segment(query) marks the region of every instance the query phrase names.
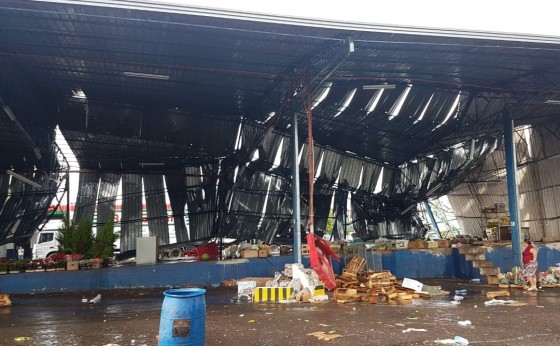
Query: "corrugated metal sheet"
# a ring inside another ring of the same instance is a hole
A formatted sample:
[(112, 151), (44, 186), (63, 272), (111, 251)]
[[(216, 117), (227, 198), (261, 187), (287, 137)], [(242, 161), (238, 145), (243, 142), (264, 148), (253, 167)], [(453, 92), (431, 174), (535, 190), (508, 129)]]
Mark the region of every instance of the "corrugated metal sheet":
[(213, 234), (217, 212), (216, 199), (216, 189), (217, 165), (205, 165), (196, 167), (186, 167), (187, 178), (186, 176), (188, 190), (187, 191), (187, 203), (189, 215), (189, 224), (191, 240), (194, 240), (208, 237)]
[(174, 226), (177, 242), (182, 242), (187, 241), (190, 239), (186, 225), (186, 219), (185, 210), (187, 202), (187, 181), (183, 172), (179, 171), (180, 172), (172, 172), (165, 175), (167, 190), (173, 214)]
[(101, 173), (97, 205), (97, 228), (98, 232), (110, 219), (115, 220), (115, 207), (119, 184), (121, 179), (121, 175), (112, 173)]
[[(524, 165), (518, 168), (518, 189), (519, 197), (518, 206), (520, 210), (520, 220), (523, 227), (528, 227), (532, 239), (539, 240), (545, 235), (560, 239), (560, 230), (554, 228), (560, 215), (560, 178), (557, 173), (560, 168), (560, 159), (554, 158), (546, 158), (548, 154), (557, 155), (560, 151), (560, 139), (550, 133), (550, 128), (556, 128), (557, 124), (551, 123), (536, 126), (530, 130), (532, 145), (543, 145), (543, 147), (533, 146), (531, 150), (534, 156), (530, 156), (526, 142), (521, 139), (526, 137), (525, 131), (517, 130), (517, 153), (523, 155)], [(504, 175), (505, 158), (503, 149), (495, 151), (485, 162), (481, 175), (490, 180), (495, 180), (495, 182), (483, 184), (477, 183), (470, 186), (477, 195), (469, 193), (466, 187), (451, 193), (449, 198), (459, 219), (465, 215), (473, 216), (476, 210), (467, 210), (468, 198), (479, 200), (481, 206), (491, 206), (496, 203), (508, 204), (507, 191), (507, 181)], [(478, 209), (478, 214), (484, 220), (484, 216)]]
[(98, 172), (80, 172), (79, 177), (79, 185), (75, 207), (75, 211), (73, 215), (73, 223), (76, 224), (84, 220), (88, 220), (93, 223), (93, 215), (95, 210), (98, 192), (100, 173)]
[(150, 236), (157, 236), (159, 244), (164, 245), (169, 243), (169, 237), (168, 220), (165, 196), (165, 191), (163, 181), (163, 176), (158, 174), (154, 174), (150, 175), (142, 175), (146, 204), (146, 208), (148, 219), (148, 224)]
[(121, 252), (136, 249), (136, 238), (142, 236), (142, 177), (138, 174), (123, 174), (122, 179), (122, 207), (121, 224), (120, 247)]

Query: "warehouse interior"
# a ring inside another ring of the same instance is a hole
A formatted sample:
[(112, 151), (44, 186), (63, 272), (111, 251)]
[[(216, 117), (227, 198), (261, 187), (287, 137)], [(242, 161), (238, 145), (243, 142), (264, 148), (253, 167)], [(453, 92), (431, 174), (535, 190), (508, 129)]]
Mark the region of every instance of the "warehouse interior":
[[(342, 233), (351, 209), (353, 228), (361, 238), (416, 238), (427, 227), (418, 218), (419, 206), (425, 201), (447, 195), (463, 234), (484, 237), (484, 207), (508, 203), (505, 130), (508, 119), (513, 121), (518, 193), (519, 224), (533, 240), (560, 240), (560, 177), (555, 173), (560, 167), (560, 67), (558, 63), (560, 39), (556, 37), (371, 25), (273, 16), (140, 1), (57, 1), (5, 0), (0, 5), (0, 169), (0, 244), (25, 241), (46, 217), (59, 189), (65, 189), (71, 165), (55, 142), (55, 131), (61, 130), (79, 165), (79, 186), (73, 219), (92, 218), (96, 209), (99, 226), (114, 215), (119, 185), (122, 190), (121, 251), (132, 250), (142, 232), (142, 205), (145, 198), (150, 232), (164, 244), (170, 243), (166, 196), (171, 206), (176, 242), (219, 237), (273, 241), (277, 237), (293, 237), (293, 162), (299, 166), (301, 229), (307, 229), (311, 189), (315, 230), (324, 230), (330, 217)], [(314, 164), (308, 156), (309, 132), (313, 138)], [(294, 150), (294, 127), (300, 140)]]

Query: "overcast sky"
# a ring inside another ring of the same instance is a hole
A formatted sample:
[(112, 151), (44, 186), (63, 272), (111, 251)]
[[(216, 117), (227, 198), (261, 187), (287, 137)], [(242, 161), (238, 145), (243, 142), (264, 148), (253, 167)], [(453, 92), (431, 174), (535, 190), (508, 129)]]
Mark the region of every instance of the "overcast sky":
[(378, 24), (386, 24), (486, 31), (560, 36), (560, 27), (558, 18), (560, 7), (560, 0), (533, 0), (529, 1), (511, 0), (470, 0), (466, 1), (446, 0), (291, 0), (263, 0), (150, 0), (165, 3), (176, 3), (206, 7), (274, 14)]

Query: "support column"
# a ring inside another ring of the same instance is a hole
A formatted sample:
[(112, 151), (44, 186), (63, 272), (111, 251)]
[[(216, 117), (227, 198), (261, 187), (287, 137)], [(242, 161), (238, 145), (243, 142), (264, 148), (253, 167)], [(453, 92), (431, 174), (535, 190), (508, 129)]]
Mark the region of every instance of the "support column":
[(517, 165), (516, 152), (514, 138), (514, 123), (511, 117), (509, 110), (506, 110), (504, 114), (503, 121), (506, 167), (508, 194), (508, 200), (511, 224), (511, 232), (513, 256), (513, 264), (519, 266), (522, 264), (521, 249), (521, 237), (519, 215), (518, 205), (517, 172)]
[(436, 234), (440, 239), (442, 238), (440, 230), (438, 225), (436, 221), (428, 201), (424, 201), (424, 207), (427, 212), (430, 222), (431, 223), (433, 228), (436, 233)]
[(301, 228), (300, 199), (300, 187), (299, 170), (298, 159), (299, 151), (298, 128), (297, 112), (293, 112), (292, 119), (292, 136), (291, 141), (293, 162), (292, 163), (292, 176), (293, 196), (292, 200), (293, 208), (293, 222), (294, 250), (293, 248), (294, 256), (294, 262), (300, 264), (302, 263), (301, 254)]

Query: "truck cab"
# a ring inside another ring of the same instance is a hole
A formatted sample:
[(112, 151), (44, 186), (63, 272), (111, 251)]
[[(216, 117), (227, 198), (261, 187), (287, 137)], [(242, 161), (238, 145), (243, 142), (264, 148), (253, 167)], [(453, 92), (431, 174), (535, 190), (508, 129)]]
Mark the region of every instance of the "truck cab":
[(58, 251), (59, 244), (57, 240), (59, 229), (63, 224), (65, 222), (61, 219), (50, 219), (44, 226), (42, 230), (35, 232), (31, 238), (30, 243), (32, 250), (32, 259), (40, 259), (48, 257), (49, 255)]
[(35, 242), (32, 245), (32, 259), (40, 259), (48, 257), (49, 255), (58, 251), (58, 243), (57, 239), (58, 235), (58, 229), (52, 229), (48, 230), (46, 229), (37, 233)]

